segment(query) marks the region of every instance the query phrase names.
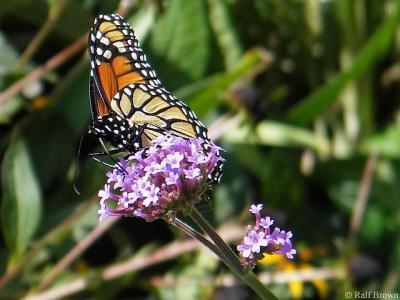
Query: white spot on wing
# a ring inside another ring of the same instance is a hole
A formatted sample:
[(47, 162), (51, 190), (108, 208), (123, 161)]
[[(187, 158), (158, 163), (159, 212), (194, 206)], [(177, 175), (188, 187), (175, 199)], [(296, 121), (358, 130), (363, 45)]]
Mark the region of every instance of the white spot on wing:
[(106, 37), (102, 37), (100, 40), (100, 42), (106, 45), (109, 45), (110, 42), (108, 38)]
[(132, 94), (131, 90), (128, 88), (127, 88), (124, 90), (127, 95), (131, 96)]
[(105, 51), (103, 56), (108, 59), (110, 59), (112, 54), (110, 50), (107, 50)]
[(118, 48), (123, 47), (124, 47), (124, 43), (120, 41), (116, 42), (113, 44), (113, 45)]

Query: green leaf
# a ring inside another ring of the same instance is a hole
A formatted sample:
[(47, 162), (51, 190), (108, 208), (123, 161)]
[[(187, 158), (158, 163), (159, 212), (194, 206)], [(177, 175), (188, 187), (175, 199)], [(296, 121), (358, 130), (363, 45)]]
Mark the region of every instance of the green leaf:
[(225, 0), (208, 0), (209, 8), (209, 18), (211, 26), (215, 33), (215, 36), (224, 58), (226, 68), (230, 69), (237, 64), (243, 52), (243, 51), (236, 28), (232, 20), (231, 12)]
[[(237, 147), (232, 148), (231, 152), (233, 152), (233, 156), (243, 165), (250, 170), (250, 172), (257, 176), (257, 177), (261, 179), (265, 178), (266, 174), (265, 169), (259, 167), (265, 165), (266, 165), (267, 158), (265, 156), (258, 148), (251, 145), (245, 144), (239, 144), (235, 146)], [(245, 194), (245, 189), (243, 186), (241, 193)], [(245, 196), (242, 197), (245, 198)]]
[(11, 67), (13, 67), (17, 59), (17, 54), (15, 50), (6, 39), (3, 33), (0, 30), (0, 50), (1, 48), (0, 55), (0, 88), (2, 88), (4, 84), (4, 77), (7, 73)]
[(373, 205), (375, 206), (371, 206), (366, 210), (363, 223), (362, 224), (361, 232), (363, 237), (364, 236), (371, 244), (377, 241), (384, 235), (385, 231), (385, 223), (389, 219), (388, 213), (384, 211), (381, 207)]
[(351, 213), (354, 207), (354, 203), (357, 196), (358, 182), (348, 179), (346, 179), (336, 185), (332, 185), (328, 191), (331, 198), (343, 211), (349, 214)]
[(40, 221), (42, 196), (26, 145), (23, 139), (19, 136), (15, 136), (5, 154), (2, 166), (2, 183), (3, 195), (1, 211), (1, 219), (3, 234), (7, 247), (11, 253), (10, 264), (14, 263), (22, 256), (33, 236)]
[(198, 115), (203, 116), (209, 111), (217, 106), (219, 102), (215, 100), (231, 85), (238, 80), (265, 68), (272, 60), (271, 56), (266, 52), (261, 49), (253, 49), (244, 54), (234, 68), (224, 73), (215, 75), (204, 80), (197, 82), (179, 90), (174, 93), (178, 98), (183, 98)]
[(255, 130), (256, 134), (254, 134), (250, 126), (243, 126), (239, 128), (234, 128), (225, 135), (227, 141), (235, 143), (254, 143), (272, 146), (285, 147), (310, 148), (323, 155), (327, 154), (329, 150), (329, 141), (321, 136), (317, 135), (311, 131), (301, 128), (284, 124), (282, 123), (271, 121), (262, 121), (256, 126)]
[(361, 146), (361, 152), (368, 154), (372, 153), (376, 153), (380, 156), (391, 158), (400, 158), (400, 129), (396, 126), (391, 125), (384, 132), (375, 134), (367, 138)]
[(153, 26), (156, 15), (156, 7), (153, 3), (149, 3), (149, 5), (144, 5), (128, 20), (135, 32), (137, 39), (143, 44), (147, 37), (150, 32), (150, 30)]
[[(83, 3), (80, 1), (67, 1), (67, 2), (60, 15), (58, 16), (53, 28), (52, 27), (52, 32), (56, 34), (71, 40), (78, 38), (86, 32), (90, 27), (93, 21), (92, 17), (87, 9), (83, 9)], [(48, 8), (54, 11), (55, 5), (54, 7)], [(53, 3), (58, 6), (61, 3)], [(70, 21), (73, 20), (73, 22)]]
[(82, 130), (90, 118), (88, 92), (88, 63), (87, 58), (78, 62), (64, 78), (62, 82), (58, 85), (53, 94), (55, 102), (55, 108), (64, 118), (70, 125), (76, 135), (82, 134)]
[(262, 121), (256, 128), (257, 138), (258, 143), (269, 145), (277, 146), (292, 147), (305, 147), (310, 148), (321, 154), (327, 154), (329, 150), (329, 141), (311, 131), (299, 127), (291, 126), (282, 123), (271, 121)]
[(8, 124), (13, 116), (22, 108), (24, 103), (22, 98), (20, 97), (14, 97), (14, 98), (7, 100), (9, 101), (4, 101), (0, 102), (0, 124)]
[(315, 91), (310, 95), (304, 99), (291, 110), (288, 116), (290, 120), (298, 124), (307, 124), (325, 110), (333, 103), (336, 101), (339, 94), (351, 80), (358, 78), (365, 70), (373, 65), (387, 53), (392, 41), (396, 27), (399, 13), (399, 8), (397, 6), (395, 12), (388, 18), (384, 21), (371, 37), (355, 59), (353, 65), (348, 69), (334, 77), (332, 80)]
[(210, 35), (206, 17), (206, 10), (204, 1), (172, 0), (169, 4), (165, 13), (159, 20), (155, 26), (151, 39), (151, 47), (155, 56), (151, 58), (156, 61), (157, 69), (166, 80), (172, 87), (176, 87), (182, 84), (182, 80), (191, 81), (201, 78), (205, 74), (211, 53), (210, 45)]
[[(31, 24), (32, 28), (39, 29), (48, 15), (50, 9), (54, 8), (54, 4), (49, 7), (49, 1), (41, 0), (16, 0), (14, 1), (0, 1), (0, 17), (4, 19), (17, 20), (21, 24)], [(76, 39), (88, 30), (92, 22), (92, 18), (88, 10), (83, 8), (83, 1), (67, 1), (67, 2), (62, 12), (58, 17), (51, 31), (51, 33), (70, 40)], [(55, 5), (59, 5), (58, 1), (52, 1)]]

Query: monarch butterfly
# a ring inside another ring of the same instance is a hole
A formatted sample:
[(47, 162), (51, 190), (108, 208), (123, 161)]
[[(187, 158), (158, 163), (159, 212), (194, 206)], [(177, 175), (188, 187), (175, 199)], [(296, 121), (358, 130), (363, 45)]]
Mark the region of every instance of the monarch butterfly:
[[(116, 148), (113, 153), (125, 151), (134, 152), (140, 148), (148, 146), (152, 140), (160, 135), (170, 134), (186, 138), (199, 137), (205, 141), (204, 145), (205, 151), (212, 143), (208, 137), (207, 129), (197, 118), (194, 112), (185, 104), (175, 97), (163, 87), (155, 72), (148, 62), (130, 25), (120, 16), (116, 14), (100, 14), (95, 20), (89, 34), (88, 47), (90, 66), (89, 93), (91, 113), (93, 120), (89, 127), (89, 132), (99, 138), (102, 144), (103, 139), (109, 142)], [(221, 175), (221, 165), (211, 175), (211, 181), (218, 182)]]

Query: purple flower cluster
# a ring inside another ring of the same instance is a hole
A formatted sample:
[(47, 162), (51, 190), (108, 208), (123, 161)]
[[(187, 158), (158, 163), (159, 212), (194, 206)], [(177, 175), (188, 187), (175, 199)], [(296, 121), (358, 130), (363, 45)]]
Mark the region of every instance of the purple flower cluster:
[(150, 146), (139, 151), (127, 159), (121, 158), (112, 171), (107, 173), (108, 180), (103, 189), (99, 193), (101, 208), (99, 209), (100, 221), (107, 216), (133, 216), (140, 217), (148, 221), (167, 216), (170, 212), (185, 211), (190, 210), (194, 203), (200, 200), (200, 196), (209, 186), (208, 178), (215, 166), (223, 160), (218, 153), (220, 148), (209, 142), (198, 138), (187, 139), (168, 135), (159, 137), (153, 140)]
[(263, 258), (264, 254), (285, 254), (288, 258), (292, 259), (294, 254), (296, 254), (296, 250), (292, 248), (292, 243), (291, 241), (292, 235), (291, 231), (286, 232), (276, 227), (271, 229), (271, 225), (275, 222), (269, 217), (261, 217), (260, 211), (262, 210), (263, 206), (261, 203), (256, 205), (252, 204), (249, 210), (251, 213), (255, 214), (256, 222), (254, 226), (250, 225), (247, 226), (246, 234), (242, 243), (237, 246), (242, 264), (250, 268), (254, 267), (259, 259)]

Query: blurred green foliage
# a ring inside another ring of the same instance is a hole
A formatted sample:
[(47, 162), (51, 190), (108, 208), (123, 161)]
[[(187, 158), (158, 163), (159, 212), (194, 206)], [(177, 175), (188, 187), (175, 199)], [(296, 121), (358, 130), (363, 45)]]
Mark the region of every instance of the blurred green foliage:
[[(167, 88), (190, 105), (204, 123), (210, 125), (211, 133), (227, 151), (225, 173), (222, 182), (201, 208), (215, 225), (244, 224), (248, 216), (246, 209), (251, 202), (264, 203), (267, 211), (279, 226), (293, 230), (298, 254), (294, 263), (262, 264), (257, 271), (318, 269), (324, 267), (346, 269), (343, 276), (272, 285), (272, 290), (282, 298), (297, 297), (342, 299), (345, 291), (377, 291), (389, 293), (400, 293), (399, 273), (400, 265), (400, 77), (399, 2), (395, 0), (348, 1), (344, 0), (253, 0), (135, 0), (126, 17), (133, 27), (152, 65)], [(0, 299), (18, 299), (30, 292), (37, 291), (43, 279), (69, 251), (97, 226), (96, 195), (104, 180), (106, 168), (89, 159), (86, 154), (95, 150), (96, 140), (89, 141), (85, 146), (78, 179), (79, 197), (72, 190), (78, 144), (90, 119), (88, 100), (88, 58), (83, 48), (80, 53), (23, 88), (22, 92), (0, 101), (1, 204), (0, 279)], [(183, 236), (161, 222), (145, 223), (132, 218), (119, 222), (100, 237), (53, 281), (50, 287), (57, 287), (80, 278), (90, 278), (90, 285), (70, 295), (68, 299), (244, 299), (254, 298), (250, 291), (241, 285), (225, 288), (217, 284), (216, 278), (227, 271), (205, 250), (194, 251), (137, 273), (126, 272), (116, 279), (105, 282), (96, 275), (103, 268), (132, 257), (144, 259), (157, 249)], [(19, 0), (0, 2), (0, 92), (5, 90), (87, 32), (96, 14), (117, 10), (120, 1), (83, 0)], [(61, 3), (65, 4), (34, 54), (22, 61), (21, 55)], [(356, 215), (360, 215), (360, 226), (354, 225)], [(366, 199), (364, 210), (360, 205), (360, 199)]]

